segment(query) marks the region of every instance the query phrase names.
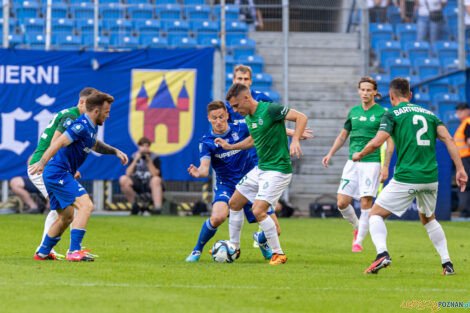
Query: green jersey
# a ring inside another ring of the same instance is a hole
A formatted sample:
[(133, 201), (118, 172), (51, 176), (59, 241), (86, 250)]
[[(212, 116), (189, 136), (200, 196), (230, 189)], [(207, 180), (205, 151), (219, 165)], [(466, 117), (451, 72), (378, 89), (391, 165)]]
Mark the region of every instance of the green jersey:
[[(376, 103), (372, 107), (365, 111), (361, 105), (352, 108), (344, 125), (344, 129), (350, 132), (349, 159), (352, 160), (352, 156), (354, 153), (362, 151), (369, 141), (374, 138), (379, 128), (382, 117), (386, 110)], [(365, 157), (361, 162), (380, 162), (380, 150), (379, 150)]]
[(292, 173), (292, 167), (290, 159), (288, 143), (284, 120), (290, 109), (279, 104), (260, 101), (256, 110), (253, 115), (247, 115), (245, 118), (251, 137), (252, 136), (259, 160), (258, 167), (264, 171), (276, 171), (287, 174)]
[(79, 108), (75, 107), (65, 109), (57, 113), (52, 119), (42, 134), (38, 143), (38, 145), (31, 159), (30, 164), (31, 165), (39, 161), (44, 153), (50, 145), (51, 141), (56, 130), (62, 133), (80, 116)]
[(442, 121), (438, 118), (430, 111), (414, 104), (403, 102), (393, 108), (385, 113), (381, 121), (380, 130), (388, 133), (392, 136), (397, 152), (397, 161), (394, 175), (394, 179), (400, 182), (419, 184), (432, 183), (438, 181), (438, 177), (437, 162), (435, 156), (435, 147), (437, 135), (437, 126), (443, 125)]

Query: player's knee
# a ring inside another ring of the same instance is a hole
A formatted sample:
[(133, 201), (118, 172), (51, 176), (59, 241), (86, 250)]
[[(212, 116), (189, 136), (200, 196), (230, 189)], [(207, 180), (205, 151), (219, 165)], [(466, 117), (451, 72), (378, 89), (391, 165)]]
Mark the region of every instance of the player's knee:
[(154, 176), (152, 177), (150, 182), (151, 186), (155, 186), (156, 187), (161, 186), (161, 181), (162, 181), (160, 177), (158, 176)]
[(219, 214), (218, 214), (216, 215), (215, 215), (210, 218), (210, 223), (211, 221), (212, 226), (217, 227), (224, 223), (227, 217), (227, 216)]
[(349, 204), (350, 203), (348, 203), (345, 201), (338, 200), (337, 203), (338, 209), (343, 210), (347, 208)]
[(119, 183), (121, 187), (124, 186), (130, 185), (129, 184), (130, 182), (130, 178), (128, 176), (124, 175), (122, 175), (119, 179)]
[(258, 221), (261, 221), (267, 218), (267, 213), (261, 209), (259, 208), (254, 208), (253, 211), (254, 216), (255, 216)]
[(10, 183), (10, 187), (12, 190), (16, 190), (22, 188), (23, 188), (24, 183), (21, 177), (15, 177), (11, 179), (9, 185)]
[(238, 201), (232, 197), (229, 201), (229, 205), (230, 209), (237, 211), (242, 209), (241, 208)]

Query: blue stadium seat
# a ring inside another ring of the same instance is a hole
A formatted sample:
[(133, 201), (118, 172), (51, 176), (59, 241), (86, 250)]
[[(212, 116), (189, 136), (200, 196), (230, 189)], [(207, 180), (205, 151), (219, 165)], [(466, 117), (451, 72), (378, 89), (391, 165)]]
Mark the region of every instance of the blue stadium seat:
[(169, 33), (172, 32), (188, 32), (190, 28), (189, 25), (190, 24), (186, 21), (174, 20), (172, 21), (165, 21), (163, 22), (164, 30)]
[(208, 32), (217, 34), (219, 29), (219, 25), (217, 22), (209, 21), (191, 21), (190, 26), (191, 24), (191, 31), (194, 33)]
[(231, 42), (235, 40), (240, 40), (246, 38), (246, 34), (244, 33), (226, 33), (226, 42)]
[(173, 4), (171, 5), (175, 4), (178, 4), (178, 0), (156, 0), (157, 5), (162, 5)]
[(188, 32), (171, 32), (170, 34), (169, 32), (167, 38), (170, 45), (173, 43), (171, 42), (179, 42), (184, 38), (188, 38), (189, 36)]
[(192, 20), (202, 20), (206, 21), (210, 19), (211, 10), (210, 6), (206, 5), (198, 5), (194, 6), (187, 6), (185, 10), (185, 15), (187, 19)]
[(406, 79), (410, 82), (410, 85), (412, 85), (416, 84), (420, 82), (419, 76), (415, 75), (406, 75), (402, 77)]
[(429, 56), (430, 45), (428, 42), (422, 41), (416, 41), (412, 42), (407, 42), (402, 46), (406, 54), (412, 63), (413, 64), (415, 63), (417, 59), (424, 58), (428, 58)]
[(237, 59), (236, 58), (237, 63), (246, 65), (250, 66), (254, 74), (255, 73), (262, 73), (263, 69), (264, 61), (262, 57), (257, 55), (244, 55)]
[(448, 130), (452, 137), (453, 136), (454, 136), (456, 131), (460, 125), (461, 123), (460, 119), (457, 118), (455, 112), (450, 112), (443, 118), (447, 120), (446, 121), (445, 123)]
[(455, 109), (456, 106), (459, 102), (458, 96), (455, 94), (448, 93), (444, 93), (442, 94), (437, 94), (432, 97), (433, 102), (436, 106), (438, 109), (439, 114), (444, 111), (448, 111), (449, 109), (450, 108)]
[(187, 6), (192, 5), (201, 5), (205, 4), (205, 0), (184, 0), (184, 4)]
[(389, 85), (391, 81), (391, 80), (390, 76), (386, 75), (378, 74), (372, 75), (372, 76), (377, 82), (378, 88), (378, 92), (383, 95), (383, 96), (388, 94), (389, 89)]
[(433, 81), (428, 84), (427, 83), (428, 91), (428, 92), (431, 98), (438, 94), (443, 94), (450, 93), (449, 87), (450, 83), (449, 79), (447, 78), (443, 78)]
[(458, 45), (456, 42), (444, 41), (439, 41), (434, 43), (433, 47), (434, 55), (440, 59), (438, 60), (442, 60), (445, 58), (458, 58)]
[(148, 19), (146, 20), (137, 20), (133, 21), (134, 27), (135, 30), (139, 32), (139, 34), (154, 34), (152, 35), (158, 34), (162, 27), (160, 20)]
[(68, 0), (69, 4), (70, 2), (71, 7), (76, 6), (78, 3), (78, 5), (82, 3), (91, 2), (90, 0)]
[(72, 33), (74, 29), (74, 24), (72, 20), (70, 19), (62, 18), (60, 19), (51, 21), (51, 28), (53, 33), (57, 33), (61, 32), (68, 33)]
[[(51, 18), (53, 19), (66, 18), (68, 17), (68, 6), (66, 3), (58, 1), (58, 2), (53, 3), (51, 7)], [(45, 2), (42, 7), (42, 13), (44, 17), (46, 17), (46, 13), (47, 7), (46, 2)]]
[(23, 42), (23, 35), (15, 34), (9, 34), (8, 37), (9, 43), (9, 47), (15, 47), (21, 45)]
[(218, 48), (220, 47), (220, 39), (216, 38), (210, 38), (198, 37), (197, 40), (198, 45), (202, 48), (207, 48), (211, 47)]
[(100, 17), (104, 19), (117, 19), (121, 18), (121, 19), (125, 17), (125, 9), (123, 5), (119, 3), (109, 3), (107, 4), (100, 4), (100, 10), (99, 8)]
[(229, 33), (246, 33), (247, 31), (247, 26), (245, 22), (237, 21), (226, 22), (226, 32)]
[(16, 12), (16, 17), (19, 18), (33, 18), (38, 17), (39, 11), (40, 13), (39, 7), (39, 3), (35, 1), (24, 1), (20, 4), (14, 4), (13, 9), (14, 12)]
[(233, 83), (233, 80), (234, 76), (232, 72), (227, 72), (229, 73), (226, 73), (225, 85), (225, 89), (229, 89)]
[(82, 2), (75, 5), (71, 6), (71, 15), (76, 19), (93, 19), (94, 17), (94, 7), (93, 3), (89, 2)]
[(447, 16), (447, 21), (448, 27), (452, 36), (454, 39), (455, 40), (457, 39), (458, 29), (458, 8), (455, 8), (453, 12)]
[[(216, 44), (220, 45), (220, 41), (218, 37), (217, 33), (198, 33), (197, 36), (197, 40), (199, 45), (208, 44), (212, 45), (213, 44), (218, 43)], [(212, 41), (215, 39), (217, 41)]]
[(139, 36), (139, 42), (140, 46), (145, 48), (148, 47), (166, 48), (168, 46), (168, 42), (167, 38), (161, 37), (157, 35), (148, 34), (144, 34)]
[(147, 4), (152, 1), (148, 0), (127, 0), (127, 4), (142, 4), (140, 3), (145, 4)]
[(44, 19), (40, 18), (29, 18), (24, 20), (24, 28), (25, 34), (31, 34), (44, 33), (45, 26), (45, 22)]
[(467, 90), (466, 85), (461, 85), (456, 87), (457, 94), (459, 101), (463, 102), (467, 102)]
[(45, 35), (36, 33), (37, 34), (27, 33), (25, 35), (25, 44), (26, 42), (28, 48), (33, 49), (44, 49), (45, 47)]
[(264, 94), (271, 98), (274, 102), (279, 103), (281, 99), (279, 93), (273, 90), (268, 90), (270, 91), (263, 91)]
[(117, 4), (121, 3), (120, 0), (99, 0), (99, 4), (101, 5), (102, 4)]
[(377, 45), (377, 53), (379, 57), (381, 67), (385, 67), (387, 63), (387, 60), (392, 59), (396, 59), (401, 57), (401, 47), (399, 42), (395, 41), (380, 41)]
[[(110, 19), (112, 20), (108, 20), (104, 21), (104, 27), (111, 35), (118, 34), (122, 36), (127, 36), (131, 35), (133, 27), (132, 28), (132, 23), (130, 20), (122, 19)], [(111, 42), (113, 45), (113, 41), (111, 37)]]
[(111, 36), (111, 45), (117, 48), (137, 48), (139, 45), (138, 38), (133, 36), (123, 36), (114, 34), (112, 35)]
[[(82, 45), (86, 48), (93, 48), (94, 44), (94, 37), (92, 33), (84, 33), (86, 34), (82, 35)], [(110, 38), (107, 36), (103, 36), (99, 35), (97, 39), (98, 39), (98, 43), (99, 47), (104, 48), (108, 48), (110, 45)]]
[(80, 49), (81, 45), (81, 37), (70, 34), (66, 35), (60, 34), (54, 34), (52, 37), (52, 43), (57, 49), (64, 50), (76, 50)]
[(170, 41), (170, 46), (173, 48), (196, 48), (197, 46), (197, 40), (191, 37), (175, 37), (177, 38), (172, 38)]
[(413, 93), (412, 103), (424, 107), (422, 108), (431, 109), (431, 99), (429, 95), (430, 94), (415, 92), (417, 93)]
[(139, 3), (141, 4), (132, 5), (128, 7), (127, 12), (130, 19), (152, 19), (154, 14), (154, 7), (152, 4), (146, 3)]
[(226, 68), (225, 72), (228, 73), (229, 73), (233, 72), (233, 68), (235, 64), (235, 60), (234, 60), (233, 56), (229, 55), (226, 55), (225, 64), (226, 62)]
[(412, 69), (410, 60), (409, 59), (399, 58), (390, 58), (392, 59), (387, 59), (386, 64), (386, 69), (391, 77), (400, 77), (407, 76), (411, 75), (411, 69)]
[(373, 48), (376, 47), (376, 43), (379, 41), (392, 41), (393, 39), (393, 29), (392, 25), (388, 24), (377, 24), (371, 23), (370, 26), (371, 40), (371, 44)]
[(390, 5), (389, 6), (387, 9), (387, 21), (391, 23), (392, 25), (396, 25), (400, 23), (401, 23), (401, 15), (400, 10), (398, 6)]
[(423, 59), (417, 59), (413, 65), (419, 76), (421, 80), (423, 80), (436, 76), (440, 74), (440, 65), (438, 59), (432, 58), (425, 58)]
[[(75, 21), (75, 28), (78, 32), (82, 34), (87, 33), (93, 33), (94, 31), (94, 19), (79, 19)], [(100, 31), (103, 27), (103, 22), (100, 20), (98, 24), (99, 29)]]
[[(9, 26), (9, 33), (15, 33), (16, 19), (11, 17), (9, 19), (10, 28)], [(3, 29), (4, 19), (2, 18), (0, 18), (0, 29)], [(1, 8), (0, 10), (1, 12)]]
[(396, 27), (396, 33), (397, 39), (401, 42), (416, 41), (417, 33), (417, 28), (416, 24), (397, 24)]
[(260, 91), (267, 91), (271, 90), (271, 88), (273, 80), (271, 76), (271, 75), (263, 73), (256, 73), (258, 74), (254, 74), (252, 78), (253, 82), (253, 88)]
[[(232, 20), (238, 20), (239, 18), (239, 7), (236, 5), (230, 4), (226, 4), (225, 7), (225, 13), (226, 19), (227, 21)], [(221, 7), (222, 6), (218, 5), (214, 7), (213, 16), (214, 20), (219, 20), (221, 9)]]
[(254, 40), (245, 38), (243, 39), (231, 41), (228, 46), (234, 51), (234, 57), (235, 59), (239, 59), (242, 55), (255, 55), (256, 43)]
[(159, 19), (173, 20), (177, 20), (181, 19), (182, 13), (182, 9), (180, 5), (176, 4), (169, 4), (165, 5), (157, 5), (156, 10), (156, 14)]

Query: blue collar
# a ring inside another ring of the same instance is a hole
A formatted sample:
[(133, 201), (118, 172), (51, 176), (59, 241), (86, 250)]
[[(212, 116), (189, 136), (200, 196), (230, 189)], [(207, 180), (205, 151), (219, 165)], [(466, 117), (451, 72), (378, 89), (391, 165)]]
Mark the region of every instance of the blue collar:
[(89, 121), (90, 125), (92, 126), (94, 130), (96, 130), (96, 126), (92, 121), (89, 116), (85, 113), (84, 114), (85, 118)]
[(215, 137), (224, 137), (229, 133), (231, 129), (229, 125), (228, 128), (226, 132), (222, 134), (217, 134), (213, 132), (215, 131), (211, 130), (211, 135)]

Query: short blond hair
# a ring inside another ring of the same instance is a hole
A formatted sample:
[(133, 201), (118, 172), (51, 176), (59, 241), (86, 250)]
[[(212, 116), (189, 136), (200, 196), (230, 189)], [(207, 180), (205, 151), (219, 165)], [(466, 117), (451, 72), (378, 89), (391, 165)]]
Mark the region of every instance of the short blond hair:
[(249, 73), (250, 77), (251, 80), (252, 76), (252, 71), (251, 67), (244, 65), (240, 64), (235, 67), (233, 73), (234, 77), (235, 77), (237, 72), (245, 73)]

